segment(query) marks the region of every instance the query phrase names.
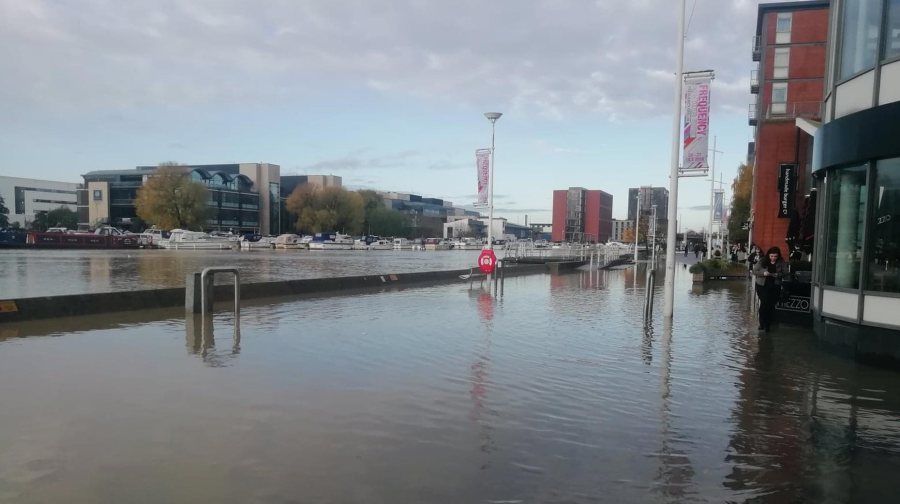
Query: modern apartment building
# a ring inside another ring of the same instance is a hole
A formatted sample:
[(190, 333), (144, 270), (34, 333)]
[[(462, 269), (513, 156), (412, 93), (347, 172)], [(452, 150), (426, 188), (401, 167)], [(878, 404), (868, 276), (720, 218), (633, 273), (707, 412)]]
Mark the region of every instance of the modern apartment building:
[[(667, 188), (662, 187), (642, 186), (641, 188), (629, 188), (628, 211), (628, 220), (634, 225), (639, 198), (640, 202), (641, 215), (650, 218), (654, 213), (653, 207), (655, 206), (656, 224), (657, 233), (665, 233), (668, 225), (668, 206), (669, 192)], [(643, 228), (641, 233), (643, 236)]]
[(633, 229), (634, 224), (634, 220), (630, 220), (612, 219), (612, 232), (611, 241), (621, 242), (625, 242), (625, 234), (626, 230)]
[(812, 300), (815, 330), (820, 339), (844, 347), (861, 358), (900, 364), (900, 0), (832, 0), (831, 5), (823, 113), (820, 122), (809, 121), (802, 126), (815, 137), (812, 160), (813, 186), (817, 189)]
[(11, 225), (17, 223), (24, 228), (26, 224), (34, 220), (36, 214), (64, 207), (76, 212), (77, 206), (77, 195), (80, 184), (14, 177), (0, 176), (0, 196), (9, 210), (8, 219)]
[(752, 147), (748, 145), (748, 154), (753, 156), (754, 168), (750, 239), (764, 250), (774, 246), (780, 247), (786, 258), (789, 252), (786, 240), (792, 219), (796, 223), (803, 208), (803, 196), (809, 193), (812, 156), (812, 139), (798, 124), (798, 119), (815, 122), (821, 119), (822, 100), (824, 95), (826, 42), (828, 34), (829, 1), (794, 1), (759, 4), (752, 59), (760, 64), (751, 76), (751, 93), (756, 98), (749, 108), (749, 125), (754, 127)]
[[(275, 235), (282, 233), (281, 212), (280, 166), (268, 163), (242, 163), (238, 164), (186, 165), (182, 167), (194, 181), (205, 184), (209, 190), (209, 204), (211, 215), (206, 225), (206, 230), (233, 230), (237, 232), (258, 232)], [(83, 175), (84, 183), (78, 199), (79, 225), (83, 227), (94, 227), (100, 224), (109, 224), (128, 227), (134, 224), (137, 217), (135, 203), (138, 189), (157, 170), (157, 166), (140, 166), (132, 170), (109, 170), (89, 172)]]
[(571, 187), (566, 190), (553, 190), (552, 233), (552, 241), (587, 242), (600, 243), (609, 241), (612, 234), (612, 217), (613, 195), (600, 190), (590, 190), (579, 187)]

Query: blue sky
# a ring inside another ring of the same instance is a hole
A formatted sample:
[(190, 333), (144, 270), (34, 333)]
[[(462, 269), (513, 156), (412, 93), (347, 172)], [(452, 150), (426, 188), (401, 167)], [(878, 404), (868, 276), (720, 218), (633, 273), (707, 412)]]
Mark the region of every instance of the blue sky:
[[(677, 1), (665, 0), (425, 1), (273, 1), (260, 3), (240, 0), (142, 1), (85, 0), (78, 2), (0, 0), (0, 71), (7, 77), (0, 91), (0, 174), (73, 181), (89, 170), (129, 168), (171, 160), (186, 163), (269, 162), (281, 165), (282, 173), (342, 175), (345, 186), (414, 192), (464, 205), (473, 201), (475, 189), (474, 150), (490, 145), (490, 124), (481, 113), (496, 110), (505, 114), (498, 122), (495, 196), (498, 213), (514, 222), (550, 222), (551, 190), (577, 186), (604, 190), (614, 195), (614, 217), (625, 217), (627, 188), (642, 185), (668, 186)], [(686, 70), (715, 68), (711, 130), (724, 154), (718, 160), (728, 187), (745, 155), (751, 131), (747, 125), (751, 38), (756, 25), (756, 0), (687, 0), (692, 22), (687, 39)], [(700, 229), (706, 221), (709, 181), (682, 178), (679, 205), (684, 227)]]

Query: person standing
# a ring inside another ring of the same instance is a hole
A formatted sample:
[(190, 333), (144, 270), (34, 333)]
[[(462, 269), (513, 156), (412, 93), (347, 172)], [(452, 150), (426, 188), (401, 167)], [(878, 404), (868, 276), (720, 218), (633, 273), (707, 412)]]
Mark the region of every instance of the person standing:
[(787, 271), (785, 263), (782, 258), (780, 248), (772, 246), (753, 268), (753, 273), (756, 283), (755, 288), (760, 301), (759, 314), (759, 329), (768, 332), (775, 315), (775, 306), (779, 298), (782, 281)]

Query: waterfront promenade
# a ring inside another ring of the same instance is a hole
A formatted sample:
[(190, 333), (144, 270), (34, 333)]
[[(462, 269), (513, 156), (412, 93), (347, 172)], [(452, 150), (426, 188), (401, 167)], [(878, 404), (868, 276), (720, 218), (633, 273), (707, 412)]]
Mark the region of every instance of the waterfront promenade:
[(810, 331), (781, 325), (767, 335), (755, 331), (752, 290), (745, 280), (693, 287), (686, 269), (678, 265), (674, 325), (664, 324), (658, 312), (646, 328), (641, 321), (646, 265), (613, 270), (508, 278), (500, 299), (462, 282), (350, 296), (328, 296), (284, 302), (261, 300), (244, 304), (238, 334), (230, 312), (219, 312), (208, 326), (182, 309), (133, 312), (4, 326), (0, 335), (0, 394), (6, 406), (0, 410), (0, 502), (465, 502), (693, 502), (755, 501), (886, 502), (894, 495), (893, 473), (900, 468), (900, 374), (864, 366), (817, 348)]

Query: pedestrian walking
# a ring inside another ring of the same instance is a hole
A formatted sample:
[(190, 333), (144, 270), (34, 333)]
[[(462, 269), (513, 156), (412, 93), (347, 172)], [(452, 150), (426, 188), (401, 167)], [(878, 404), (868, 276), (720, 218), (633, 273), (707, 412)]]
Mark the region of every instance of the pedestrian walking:
[(780, 295), (782, 280), (788, 270), (782, 258), (780, 248), (772, 246), (753, 268), (753, 274), (755, 278), (755, 289), (760, 301), (759, 314), (759, 329), (768, 332), (775, 316), (775, 307)]

